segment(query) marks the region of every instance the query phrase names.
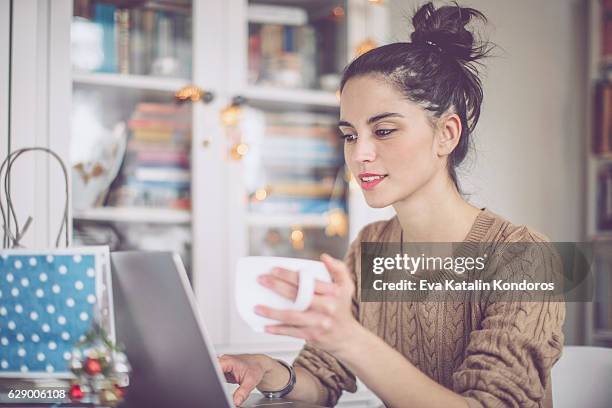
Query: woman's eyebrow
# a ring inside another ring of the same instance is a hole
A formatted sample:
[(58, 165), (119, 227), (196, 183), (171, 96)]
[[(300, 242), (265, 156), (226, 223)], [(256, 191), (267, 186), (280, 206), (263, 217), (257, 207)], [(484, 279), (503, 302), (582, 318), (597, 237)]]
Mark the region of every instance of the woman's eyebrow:
[(404, 116), (403, 115), (399, 113), (390, 112), (386, 112), (384, 113), (378, 114), (369, 118), (367, 121), (368, 124), (371, 124), (386, 118), (393, 117), (399, 117), (403, 118)]
[[(374, 123), (383, 119), (391, 117), (399, 117), (403, 118), (404, 116), (402, 114), (393, 112), (383, 112), (385, 113), (378, 114), (371, 117), (367, 120), (367, 123), (370, 124)], [(349, 122), (344, 120), (340, 120), (338, 123), (339, 127), (343, 126), (350, 127), (355, 127)]]

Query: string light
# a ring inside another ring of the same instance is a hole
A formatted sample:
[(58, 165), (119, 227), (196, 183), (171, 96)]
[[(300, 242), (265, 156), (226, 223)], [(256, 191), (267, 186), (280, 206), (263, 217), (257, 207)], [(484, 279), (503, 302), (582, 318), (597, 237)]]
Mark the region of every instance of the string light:
[(337, 6), (333, 8), (331, 14), (333, 19), (338, 20), (340, 20), (345, 17), (345, 12), (344, 8), (340, 6)]
[(357, 45), (355, 49), (355, 56), (357, 57), (377, 47), (377, 43), (372, 39), (370, 38), (366, 38), (366, 39)]
[(224, 108), (221, 112), (221, 120), (224, 126), (235, 126), (238, 124), (241, 117), (242, 110), (240, 106), (235, 105), (231, 104)]
[(325, 234), (328, 236), (346, 236), (348, 232), (348, 218), (345, 212), (340, 208), (335, 208), (327, 212), (327, 225), (325, 229)]
[(203, 101), (204, 103), (208, 103), (212, 101), (214, 97), (213, 93), (205, 91), (198, 87), (194, 85), (188, 85), (178, 90), (175, 94), (175, 99), (180, 102), (184, 102), (190, 100), (193, 102)]
[(300, 251), (304, 249), (304, 233), (301, 227), (299, 226), (293, 226), (292, 229), (290, 236), (291, 243), (293, 248), (296, 250)]
[(266, 199), (268, 195), (268, 193), (266, 189), (262, 188), (255, 190), (255, 199), (259, 201), (262, 201)]
[(247, 153), (249, 149), (248, 145), (242, 141), (242, 133), (239, 127), (240, 120), (242, 120), (243, 106), (246, 102), (245, 98), (241, 96), (237, 96), (232, 99), (230, 104), (221, 110), (220, 117), (221, 122), (226, 130), (226, 138), (233, 142), (229, 150), (229, 157), (235, 160), (241, 160)]

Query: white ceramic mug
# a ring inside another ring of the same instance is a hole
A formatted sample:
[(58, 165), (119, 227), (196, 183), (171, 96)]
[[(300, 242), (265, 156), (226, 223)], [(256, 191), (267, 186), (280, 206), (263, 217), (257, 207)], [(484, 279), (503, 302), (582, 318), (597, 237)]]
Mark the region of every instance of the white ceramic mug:
[[(279, 322), (255, 314), (254, 307), (260, 304), (277, 309), (302, 311), (308, 309), (314, 297), (316, 280), (331, 282), (330, 276), (323, 262), (304, 259), (280, 257), (260, 256), (241, 257), (237, 263), (235, 279), (235, 299), (238, 312), (242, 319), (256, 332), (263, 332), (266, 325), (278, 323)], [(294, 301), (281, 296), (257, 282), (257, 277), (270, 272), (275, 266), (299, 272), (298, 294)]]

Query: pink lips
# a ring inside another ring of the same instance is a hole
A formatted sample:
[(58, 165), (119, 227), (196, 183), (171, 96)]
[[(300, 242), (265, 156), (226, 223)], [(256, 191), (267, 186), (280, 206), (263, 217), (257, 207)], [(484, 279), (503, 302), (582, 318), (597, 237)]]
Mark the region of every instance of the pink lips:
[[(364, 190), (371, 190), (385, 179), (387, 175), (372, 173), (360, 173), (358, 176), (361, 186)], [(384, 176), (379, 178), (371, 181), (364, 181), (363, 178), (366, 177), (371, 177), (374, 176)]]

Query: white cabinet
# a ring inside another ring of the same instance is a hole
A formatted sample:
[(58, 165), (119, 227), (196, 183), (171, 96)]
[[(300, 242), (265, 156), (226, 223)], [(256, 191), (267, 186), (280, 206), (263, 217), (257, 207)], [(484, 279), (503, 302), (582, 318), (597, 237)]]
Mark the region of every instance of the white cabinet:
[[(161, 1), (80, 1), (74, 10), (72, 48), (72, 133), (63, 146), (71, 145), (75, 198), (73, 206), (75, 241), (88, 244), (110, 242), (117, 249), (134, 248), (172, 250), (182, 253), (205, 323), (219, 352), (265, 352), (291, 360), (303, 344), (295, 339), (252, 333), (239, 318), (233, 303), (234, 267), (237, 258), (254, 253), (317, 258), (323, 250), (341, 258), (360, 227), (375, 218), (387, 218), (391, 211), (369, 212), (359, 191), (350, 185), (342, 161), (342, 145), (334, 126), (338, 119), (338, 85), (341, 69), (369, 39), (384, 42), (389, 24), (386, 7), (367, 0), (227, 0), (181, 0), (161, 9)], [(177, 105), (175, 93), (189, 84), (214, 95), (210, 103), (188, 102)], [(368, 406), (372, 400), (367, 392), (346, 397), (348, 406)], [(102, 189), (114, 178), (109, 193), (96, 194), (96, 188)], [(238, 96), (247, 102), (227, 108)], [(123, 155), (123, 164), (115, 178), (116, 165)]]

